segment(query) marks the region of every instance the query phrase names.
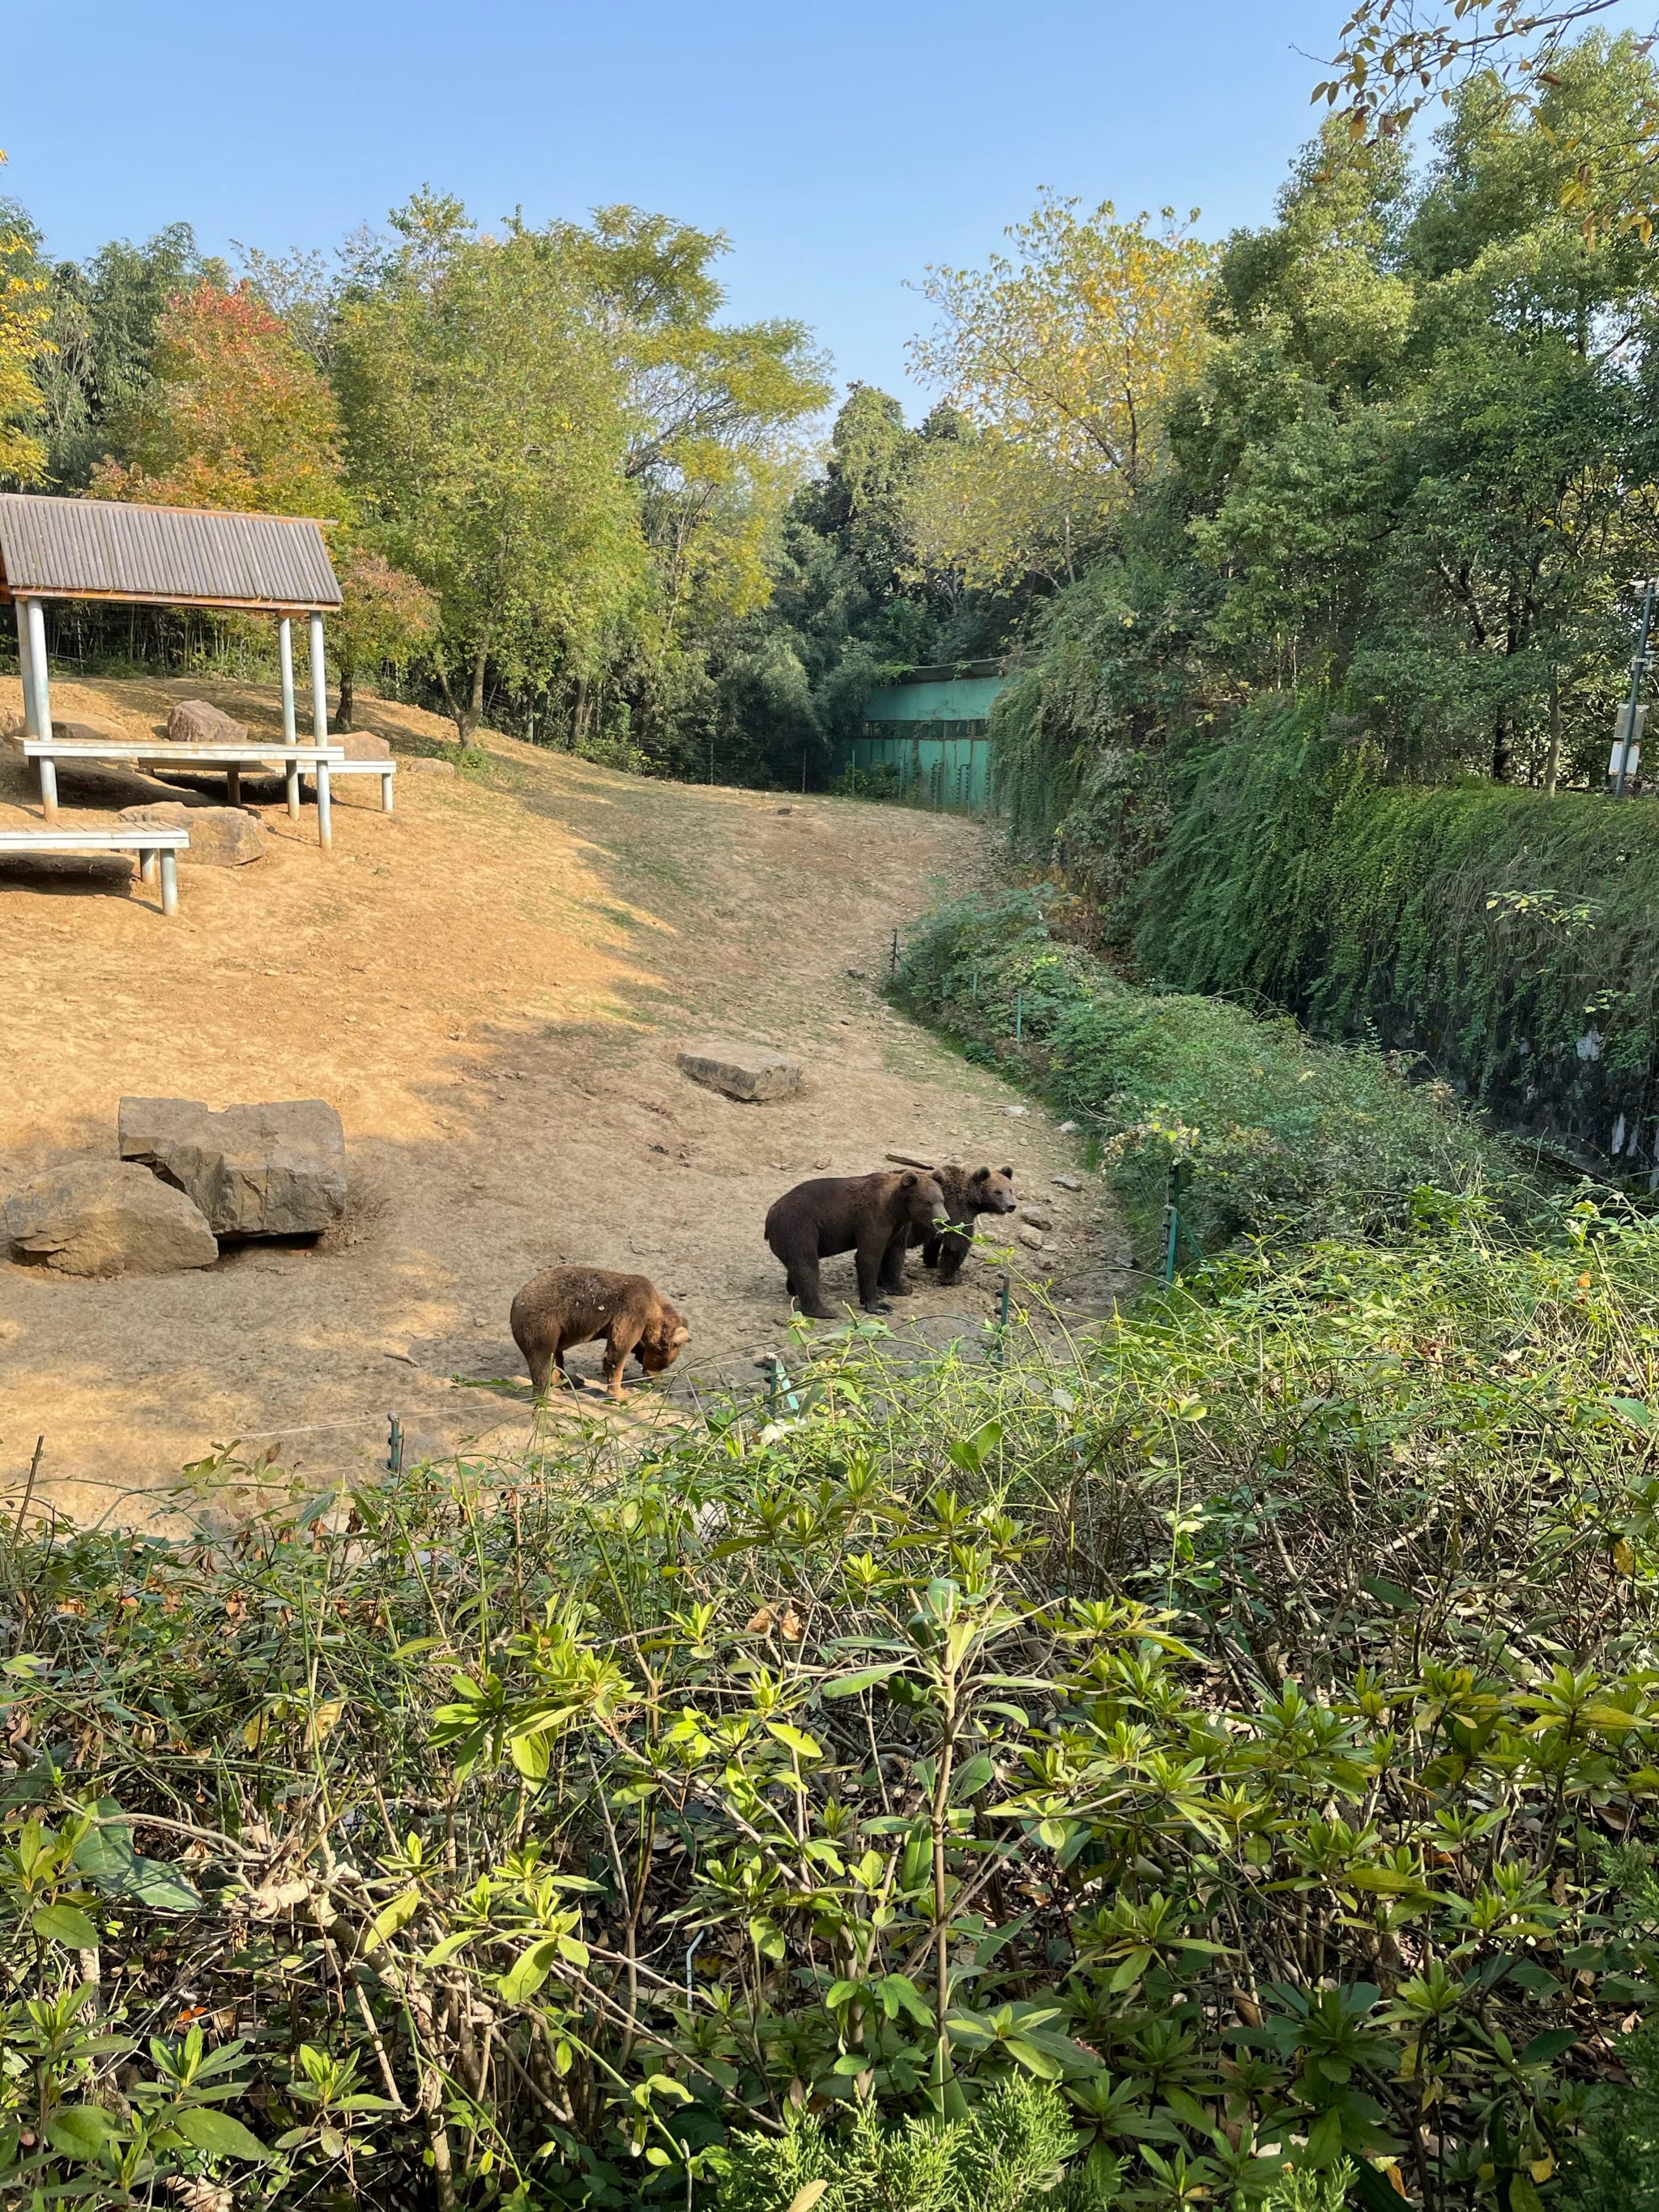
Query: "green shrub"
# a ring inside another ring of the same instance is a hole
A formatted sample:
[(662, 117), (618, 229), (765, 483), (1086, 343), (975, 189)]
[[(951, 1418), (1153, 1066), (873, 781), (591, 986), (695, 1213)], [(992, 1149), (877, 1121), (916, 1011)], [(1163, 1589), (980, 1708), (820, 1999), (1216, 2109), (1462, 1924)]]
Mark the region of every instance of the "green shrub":
[(960, 2119), (913, 2119), (897, 2127), (884, 2127), (873, 2104), (860, 2104), (845, 2131), (832, 2134), (817, 2116), (792, 2112), (781, 2136), (740, 2131), (735, 2137), (716, 2202), (720, 2212), (787, 2212), (802, 2190), (823, 2182), (817, 2212), (1030, 2212), (1046, 2204), (1055, 2212), (1107, 2212), (1117, 2195), (1120, 2168), (1109, 2156), (1066, 2172), (1079, 2148), (1063, 2100), (1051, 2087), (1017, 2076), (994, 2087), (980, 2105)]
[[(198, 1472), (218, 1500), (218, 1536), (1, 1528), (0, 2197), (23, 2205), (69, 2189), (89, 2206), (248, 2204), (621, 2207), (716, 2202), (724, 2163), (805, 2108), (844, 2179), (858, 2138), (890, 2177), (945, 2130), (950, 2156), (1036, 2160), (1045, 2084), (1071, 2131), (1063, 2204), (1121, 2170), (1124, 2212), (1202, 2202), (1244, 2212), (1351, 2162), (1356, 2203), (1449, 2212), (1534, 2212), (1572, 2159), (1622, 2156), (1645, 2120), (1606, 2094), (1622, 2023), (1652, 2017), (1659, 1919), (1642, 1881), (1659, 1792), (1659, 1231), (1579, 1202), (1533, 1245), (1466, 1214), (1391, 1248), (1331, 1242), (1217, 1270), (1211, 1298), (1155, 1301), (1060, 1358), (1018, 1328), (1000, 1364), (966, 1347), (926, 1370), (888, 1366), (873, 1323), (796, 1370), (799, 1410), (776, 1422), (738, 1407), (664, 1436), (625, 1474), (599, 1429), (504, 1466), (428, 1468), (314, 1498), (228, 1456)], [(228, 1528), (224, 1500), (264, 1483), (275, 1494)], [(1022, 2098), (1033, 2125), (994, 2133)]]
[(1243, 993), (1292, 1012), (1318, 1033), (1418, 1049), (1508, 1125), (1589, 1146), (1627, 1170), (1654, 1168), (1654, 1116), (1659, 1109), (1659, 811), (1647, 802), (1475, 783), (1435, 788), (1387, 781), (1376, 753), (1330, 737), (1322, 702), (1289, 715), (1245, 720), (1231, 741), (1191, 756), (1182, 775), (1163, 855), (1141, 882), (1133, 944), (1141, 974), (1191, 991)]
[(1500, 1196), (1519, 1181), (1516, 1156), (1481, 1132), (1442, 1085), (1413, 1085), (1377, 1051), (1316, 1044), (1285, 1017), (1260, 1018), (1225, 1000), (1132, 989), (1091, 955), (1056, 939), (1048, 923), (1053, 893), (1024, 890), (989, 901), (972, 897), (936, 914), (908, 943), (895, 988), (908, 1008), (1033, 1087), (1097, 1136), (1128, 1211), (1140, 1257), (1152, 1262), (1169, 1164), (1192, 1162), (1189, 1212), (1197, 1242), (1207, 1252), (1243, 1231), (1257, 1237), (1370, 1233), (1411, 1218), (1415, 1193), (1424, 1185)]

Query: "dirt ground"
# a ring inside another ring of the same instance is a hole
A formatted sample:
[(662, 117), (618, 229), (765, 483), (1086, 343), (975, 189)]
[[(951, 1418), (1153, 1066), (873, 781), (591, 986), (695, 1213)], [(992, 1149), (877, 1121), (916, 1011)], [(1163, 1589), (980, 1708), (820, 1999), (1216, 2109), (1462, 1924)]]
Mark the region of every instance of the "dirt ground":
[[(544, 1267), (575, 1259), (646, 1273), (682, 1307), (694, 1334), (667, 1400), (725, 1381), (754, 1384), (758, 1359), (791, 1348), (781, 1274), (761, 1238), (771, 1200), (810, 1174), (868, 1172), (892, 1152), (1013, 1165), (1021, 1194), (1053, 1220), (1042, 1252), (1017, 1261), (1081, 1315), (1110, 1304), (1124, 1240), (1069, 1136), (885, 1006), (877, 988), (891, 940), (941, 892), (988, 874), (987, 834), (971, 823), (886, 806), (647, 782), (488, 734), (477, 772), (400, 772), (395, 815), (381, 816), (374, 778), (337, 785), (333, 853), (319, 852), (313, 809), (290, 823), (276, 786), (256, 808), (270, 834), (269, 857), (240, 870), (186, 866), (173, 921), (122, 861), (0, 868), (0, 994), (6, 1047), (0, 1097), (0, 1191), (76, 1156), (114, 1156), (118, 1099), (125, 1093), (234, 1102), (319, 1096), (338, 1107), (347, 1133), (353, 1199), (345, 1228), (318, 1246), (246, 1243), (205, 1271), (92, 1283), (0, 1261), (0, 1487), (15, 1497), (39, 1435), (46, 1439), (33, 1497), (82, 1520), (155, 1518), (182, 1468), (230, 1443), (318, 1483), (381, 1460), (394, 1412), (414, 1453), (514, 1449), (533, 1419), (506, 1317), (515, 1289)], [(805, 1088), (788, 1103), (743, 1106), (693, 1085), (673, 1065), (679, 1046), (714, 1036), (768, 1043), (805, 1061)], [(173, 696), (207, 696), (265, 730), (276, 728), (275, 698), (199, 678), (169, 684), (54, 682), (54, 711), (158, 727)], [(932, 1341), (979, 1334), (995, 1298), (994, 1263), (975, 1255), (954, 1291), (925, 1284), (896, 1316)], [(125, 804), (179, 793), (125, 770), (64, 775), (64, 818), (96, 825)], [(442, 724), (417, 710), (368, 699), (357, 716), (407, 760), (452, 754)], [(12, 748), (0, 744), (0, 827), (39, 823), (37, 793)], [(852, 1296), (851, 1259), (825, 1267), (831, 1298)], [(16, 682), (0, 682), (0, 724), (21, 704)], [(599, 1346), (572, 1362), (595, 1376)]]

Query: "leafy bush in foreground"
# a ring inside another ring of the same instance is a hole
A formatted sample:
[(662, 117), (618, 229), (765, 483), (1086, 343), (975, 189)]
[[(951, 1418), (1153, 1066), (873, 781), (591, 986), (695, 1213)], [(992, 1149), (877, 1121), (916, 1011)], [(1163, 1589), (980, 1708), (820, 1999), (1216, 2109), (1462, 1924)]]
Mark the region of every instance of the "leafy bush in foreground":
[(1089, 954), (1054, 938), (1046, 916), (1053, 892), (1022, 890), (990, 901), (973, 896), (937, 912), (908, 943), (895, 989), (906, 1008), (1036, 1090), (1100, 1138), (1144, 1255), (1162, 1207), (1166, 1166), (1194, 1163), (1188, 1211), (1206, 1251), (1236, 1235), (1370, 1235), (1408, 1218), (1419, 1188), (1506, 1189), (1521, 1180), (1517, 1155), (1461, 1112), (1444, 1085), (1411, 1085), (1396, 1066), (1376, 1051), (1312, 1042), (1287, 1017), (1261, 1018), (1222, 1000), (1133, 989)]
[(568, 1447), (509, 1468), (439, 1468), (329, 1499), (284, 1498), (221, 1536), (27, 1535), (0, 1551), (7, 1636), (0, 1896), (0, 2192), (8, 2203), (227, 2205), (747, 2205), (822, 2140), (835, 2184), (933, 2128), (957, 2161), (1001, 2145), (1048, 2163), (1055, 2204), (1330, 2206), (1344, 2160), (1353, 2203), (1531, 2211), (1566, 2199), (1563, 2172), (1640, 2173), (1642, 2053), (1659, 1945), (1654, 1880), (1659, 1235), (1581, 1206), (1546, 1249), (1513, 1246), (1472, 1218), (1389, 1249), (1326, 1242), (1277, 1270), (1241, 1261), (1204, 1305), (1177, 1297), (1058, 1357), (1017, 1334), (1000, 1365), (964, 1349), (925, 1373), (888, 1367), (873, 1324), (802, 1370), (799, 1415), (771, 1425), (738, 1411), (672, 1436), (624, 1478)]

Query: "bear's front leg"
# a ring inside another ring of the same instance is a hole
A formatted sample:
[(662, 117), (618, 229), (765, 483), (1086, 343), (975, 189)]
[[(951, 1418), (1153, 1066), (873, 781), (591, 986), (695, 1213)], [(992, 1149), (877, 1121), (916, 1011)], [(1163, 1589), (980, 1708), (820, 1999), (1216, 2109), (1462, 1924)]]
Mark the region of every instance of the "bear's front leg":
[(878, 1281), (881, 1291), (892, 1297), (908, 1297), (914, 1294), (912, 1286), (906, 1282), (904, 1276), (905, 1255), (909, 1243), (909, 1231), (908, 1225), (899, 1230), (887, 1246), (878, 1273)]
[(855, 1253), (855, 1267), (860, 1305), (868, 1312), (879, 1313), (890, 1310), (890, 1301), (882, 1294), (881, 1277), (884, 1267), (888, 1245), (868, 1240), (860, 1243)]

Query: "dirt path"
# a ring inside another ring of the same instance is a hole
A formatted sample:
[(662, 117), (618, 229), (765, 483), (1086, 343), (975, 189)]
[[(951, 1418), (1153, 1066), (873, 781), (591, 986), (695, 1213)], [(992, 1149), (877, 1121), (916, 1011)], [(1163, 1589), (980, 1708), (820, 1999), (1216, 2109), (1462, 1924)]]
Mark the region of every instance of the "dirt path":
[[(716, 1376), (753, 1379), (755, 1359), (787, 1346), (787, 1298), (760, 1228), (770, 1200), (811, 1172), (868, 1172), (890, 1152), (1014, 1164), (1018, 1188), (1054, 1219), (1041, 1259), (1060, 1296), (1095, 1306), (1111, 1295), (1122, 1241), (1090, 1182), (1074, 1196), (1051, 1179), (1079, 1170), (1072, 1142), (992, 1076), (967, 1066), (884, 1006), (876, 987), (893, 930), (989, 866), (984, 834), (969, 823), (892, 808), (646, 782), (492, 737), (479, 775), (400, 774), (397, 815), (382, 817), (364, 778), (336, 803), (334, 853), (316, 850), (314, 820), (264, 805), (270, 856), (240, 871), (189, 867), (173, 923), (116, 868), (0, 874), (6, 1081), (0, 1093), (0, 1188), (88, 1151), (112, 1157), (119, 1096), (331, 1099), (345, 1120), (354, 1194), (348, 1226), (323, 1249), (247, 1243), (203, 1272), (92, 1284), (0, 1261), (0, 1485), (14, 1486), (44, 1432), (38, 1495), (83, 1518), (153, 1511), (180, 1468), (234, 1440), (313, 1481), (383, 1456), (388, 1413), (404, 1420), (412, 1452), (512, 1447), (530, 1432), (528, 1401), (516, 1391), (464, 1387), (522, 1373), (506, 1323), (512, 1293), (540, 1267), (577, 1258), (646, 1272), (684, 1308), (694, 1335), (674, 1389)], [(787, 1048), (808, 1064), (799, 1097), (746, 1108), (693, 1086), (672, 1064), (678, 1045), (713, 1034)], [(153, 726), (174, 695), (209, 696), (269, 727), (272, 702), (231, 685), (55, 684), (54, 705)], [(975, 1259), (954, 1291), (927, 1286), (902, 1311), (932, 1338), (977, 1332), (990, 1310), (995, 1276)], [(128, 774), (83, 775), (65, 785), (66, 817), (94, 823), (157, 787)], [(442, 726), (416, 711), (368, 701), (359, 716), (405, 754), (439, 754)], [(39, 820), (21, 765), (0, 746), (0, 824)], [(851, 1295), (851, 1261), (825, 1269), (832, 1296)], [(0, 721), (18, 699), (0, 682)], [(573, 1363), (596, 1373), (599, 1346)]]

